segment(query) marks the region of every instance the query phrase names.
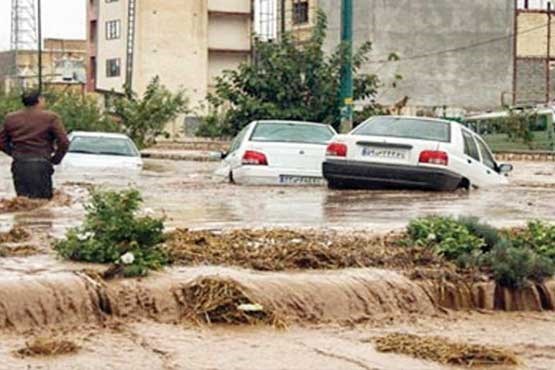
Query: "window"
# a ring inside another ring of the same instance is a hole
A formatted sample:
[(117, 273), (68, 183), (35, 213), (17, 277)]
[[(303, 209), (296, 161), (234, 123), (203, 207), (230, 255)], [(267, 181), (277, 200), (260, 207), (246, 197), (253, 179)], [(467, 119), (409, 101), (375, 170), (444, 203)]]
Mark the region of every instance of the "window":
[(92, 154), (99, 155), (112, 155), (132, 157), (137, 157), (139, 154), (134, 144), (128, 138), (118, 138), (95, 136), (75, 136), (71, 141), (70, 146), (68, 151), (71, 153)]
[(108, 59), (106, 63), (106, 76), (109, 77), (117, 77), (121, 75), (121, 62), (120, 58), (116, 58), (114, 59)]
[(480, 157), (477, 145), (474, 139), (472, 134), (465, 130), (462, 130), (463, 137), (464, 141), (464, 154), (474, 159), (479, 162), (480, 161)]
[(242, 129), (232, 142), (230, 148), (230, 153), (232, 153), (239, 149), (246, 134), (250, 127), (250, 125), (248, 125)]
[(295, 143), (325, 144), (331, 140), (335, 134), (328, 126), (321, 124), (307, 124), (299, 123), (277, 122), (260, 122), (257, 125), (251, 137), (251, 141), (260, 142), (272, 142)]
[(390, 137), (395, 137), (422, 140), (449, 142), (451, 141), (450, 134), (450, 123), (446, 121), (419, 119), (414, 118), (384, 117), (376, 117), (368, 120), (357, 127), (352, 134), (356, 135)]
[(487, 146), (481, 139), (477, 138), (478, 146), (479, 146), (482, 157), (482, 163), (489, 168), (493, 170), (496, 170), (497, 166), (496, 167), (496, 162)]
[(518, 0), (518, 9), (527, 10), (546, 10), (548, 7), (548, 0)]
[(111, 21), (107, 21), (106, 24), (106, 39), (109, 40), (119, 39), (121, 35), (121, 21), (119, 20), (113, 20)]
[(305, 0), (306, 1), (301, 1), (293, 0), (293, 24), (297, 25), (301, 24), (305, 24), (309, 22), (309, 2)]

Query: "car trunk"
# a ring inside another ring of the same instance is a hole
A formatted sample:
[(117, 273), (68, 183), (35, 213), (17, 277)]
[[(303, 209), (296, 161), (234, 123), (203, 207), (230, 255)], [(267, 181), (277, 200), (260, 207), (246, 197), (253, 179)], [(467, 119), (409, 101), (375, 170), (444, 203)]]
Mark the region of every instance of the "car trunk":
[(326, 144), (289, 143), (269, 143), (256, 143), (252, 145), (252, 149), (264, 153), (268, 161), (268, 166), (274, 168), (279, 168), (299, 170), (319, 170), (325, 157), (326, 148)]
[(425, 150), (438, 150), (440, 147), (440, 143), (436, 141), (420, 140), (401, 138), (374, 136), (361, 136), (354, 135), (350, 136), (345, 136), (345, 140), (348, 145), (347, 159), (352, 160), (379, 163), (406, 165), (418, 165), (419, 161), (420, 153)]

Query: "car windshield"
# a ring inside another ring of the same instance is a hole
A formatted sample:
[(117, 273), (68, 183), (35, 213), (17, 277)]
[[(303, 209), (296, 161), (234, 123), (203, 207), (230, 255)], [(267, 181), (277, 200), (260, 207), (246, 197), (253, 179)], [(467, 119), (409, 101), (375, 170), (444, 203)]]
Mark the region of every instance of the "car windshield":
[(69, 149), (69, 153), (97, 154), (95, 155), (111, 155), (135, 157), (139, 155), (133, 143), (129, 139), (125, 138), (100, 137), (98, 136), (75, 136), (71, 141)]
[(421, 119), (397, 117), (376, 117), (368, 120), (360, 125), (357, 129), (352, 132), (355, 135), (393, 137), (435, 141), (450, 142), (450, 124), (446, 122)]
[(331, 140), (335, 134), (329, 127), (325, 125), (279, 122), (262, 122), (257, 124), (255, 129), (251, 137), (251, 141), (266, 142), (297, 142), (319, 144), (325, 144)]

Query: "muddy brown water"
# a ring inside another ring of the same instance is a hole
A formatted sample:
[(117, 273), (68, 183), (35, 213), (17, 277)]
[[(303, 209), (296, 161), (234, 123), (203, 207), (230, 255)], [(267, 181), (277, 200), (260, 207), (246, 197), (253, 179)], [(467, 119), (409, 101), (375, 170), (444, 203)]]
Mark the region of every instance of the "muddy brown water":
[[(84, 212), (78, 203), (83, 201), (84, 185), (92, 184), (118, 188), (134, 186), (143, 192), (146, 207), (167, 216), (167, 224), (172, 227), (215, 228), (265, 226), (360, 228), (376, 231), (403, 227), (411, 218), (431, 214), (454, 215), (476, 215), (497, 225), (517, 225), (533, 218), (555, 220), (555, 164), (548, 162), (535, 163), (516, 162), (510, 185), (498, 188), (484, 189), (467, 193), (436, 193), (405, 191), (331, 191), (323, 187), (304, 188), (262, 187), (245, 187), (230, 185), (212, 175), (219, 163), (147, 160), (145, 171), (136, 175), (111, 172), (57, 172), (56, 185), (78, 199), (72, 207), (51, 207), (27, 213), (0, 215), (0, 228), (6, 228), (13, 224), (30, 225), (60, 234), (64, 228), (78, 224)], [(13, 196), (8, 160), (4, 156), (0, 161), (0, 198)]]
[[(542, 309), (549, 293), (537, 288), (527, 293), (532, 299), (487, 286), (472, 292), (460, 287), (432, 287), (412, 282), (392, 271), (358, 270), (269, 274), (214, 267), (175, 270), (140, 281), (132, 280), (116, 281), (103, 287), (90, 278), (72, 271), (84, 266), (62, 263), (50, 254), (0, 259), (0, 325), (1, 329), (0, 368), (107, 369), (297, 369), (301, 363), (307, 369), (442, 369), (446, 367), (402, 356), (379, 354), (365, 340), (378, 333), (377, 329), (334, 329), (330, 322), (363, 322), (369, 318), (395, 323), (395, 329), (424, 334), (433, 333), (480, 343), (508, 345), (526, 359), (526, 369), (555, 369), (554, 346), (555, 320), (552, 314), (524, 313), (519, 316), (501, 313), (459, 318), (452, 322), (439, 311), (433, 302), (456, 308), (472, 308), (476, 300), (485, 308), (522, 309), (523, 302), (535, 301), (535, 308), (525, 303), (527, 309)], [(146, 170), (136, 176), (114, 173), (57, 173), (56, 185), (76, 200), (71, 206), (54, 204), (28, 212), (0, 215), (0, 232), (16, 225), (27, 227), (35, 233), (61, 236), (66, 229), (81, 222), (87, 186), (93, 184), (116, 188), (135, 186), (143, 192), (146, 207), (166, 216), (168, 227), (214, 228), (282, 226), (350, 229), (380, 231), (402, 228), (412, 217), (433, 214), (479, 216), (498, 226), (519, 225), (534, 217), (555, 221), (555, 165), (551, 163), (517, 163), (510, 186), (451, 194), (417, 192), (355, 191), (341, 192), (318, 188), (243, 187), (226, 184), (212, 176), (216, 163), (147, 161)], [(329, 323), (317, 329), (293, 327), (282, 334), (270, 329), (214, 329), (184, 328), (179, 324), (180, 307), (176, 298), (180, 287), (200, 274), (219, 275), (237, 279), (259, 300), (300, 321)], [(84, 350), (76, 355), (58, 359), (17, 360), (12, 354), (27, 337), (20, 331), (56, 330), (77, 338)], [(0, 198), (13, 196), (8, 161), (4, 157), (0, 161)], [(102, 330), (97, 327), (109, 316), (124, 319), (125, 330)], [(91, 331), (62, 329), (95, 322)], [(413, 315), (419, 318), (419, 324), (402, 323)]]

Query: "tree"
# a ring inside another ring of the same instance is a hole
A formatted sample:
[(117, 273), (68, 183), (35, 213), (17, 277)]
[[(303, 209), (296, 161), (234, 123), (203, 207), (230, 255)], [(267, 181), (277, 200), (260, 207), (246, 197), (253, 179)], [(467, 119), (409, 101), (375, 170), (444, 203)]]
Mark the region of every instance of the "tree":
[[(241, 64), (237, 70), (225, 71), (216, 81), (215, 91), (206, 98), (212, 107), (212, 112), (203, 125), (213, 124), (215, 119), (210, 116), (224, 111), (226, 126), (221, 128), (223, 134), (233, 135), (250, 122), (257, 119), (285, 119), (321, 122), (334, 125), (337, 129), (340, 121), (341, 100), (339, 96), (340, 76), (341, 66), (347, 55), (345, 45), (341, 45), (329, 56), (324, 53), (323, 49), (327, 28), (327, 20), (324, 12), (319, 12), (317, 22), (309, 40), (302, 45), (298, 45), (290, 34), (286, 34), (279, 42), (264, 42), (257, 40), (255, 44), (256, 56), (254, 62)], [(372, 101), (363, 108), (368, 111), (377, 111), (379, 107), (373, 100), (381, 84), (377, 75), (360, 73), (361, 66), (367, 61), (371, 48), (371, 42), (366, 42), (353, 54), (354, 88), (354, 98), (358, 101)], [(201, 126), (200, 133), (215, 131)], [(221, 126), (222, 119), (217, 119)]]
[[(82, 130), (83, 131), (106, 131), (111, 132), (120, 130), (112, 118), (106, 115), (99, 106), (97, 99), (91, 95), (85, 95), (70, 91), (61, 92), (56, 90), (47, 90), (44, 94), (46, 101), (47, 108), (60, 116), (64, 125), (68, 131)], [(0, 94), (0, 125), (2, 124), (7, 114), (18, 110), (22, 108), (21, 97), (20, 91), (15, 90), (6, 94)]]
[(189, 112), (188, 107), (188, 100), (183, 89), (174, 94), (160, 83), (159, 77), (155, 77), (149, 84), (144, 94), (141, 98), (134, 92), (127, 88), (124, 96), (116, 96), (113, 102), (113, 113), (120, 120), (124, 130), (136, 143), (141, 149), (154, 144), (159, 136), (166, 134), (165, 129), (168, 123), (176, 119), (179, 115)]
[(45, 93), (48, 108), (58, 114), (61, 118), (68, 132), (73, 131), (90, 131), (113, 132), (121, 131), (121, 127), (110, 117), (102, 111), (96, 98), (92, 95), (88, 95), (72, 92), (56, 92), (52, 91)]

